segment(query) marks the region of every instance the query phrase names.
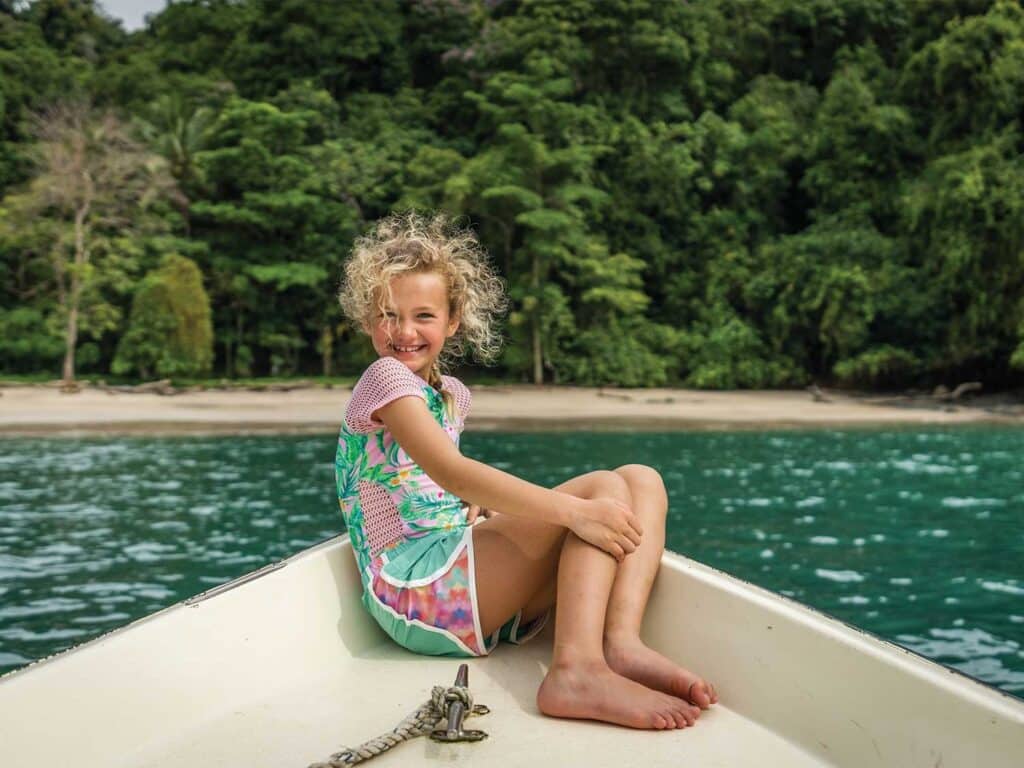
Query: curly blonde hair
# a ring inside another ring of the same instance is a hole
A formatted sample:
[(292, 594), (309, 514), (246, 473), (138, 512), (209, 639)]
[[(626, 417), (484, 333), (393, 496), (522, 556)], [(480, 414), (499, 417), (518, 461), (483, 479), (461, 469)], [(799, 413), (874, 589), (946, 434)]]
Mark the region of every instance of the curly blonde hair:
[(447, 403), (451, 406), (451, 394), (442, 390), (441, 372), (449, 367), (451, 361), (463, 357), (470, 348), (476, 360), (492, 363), (500, 350), (502, 340), (497, 325), (508, 306), (504, 285), (495, 272), (486, 253), (473, 232), (441, 213), (425, 216), (413, 211), (390, 215), (379, 221), (364, 235), (356, 239), (350, 256), (346, 262), (338, 298), (344, 313), (355, 326), (365, 330), (371, 324), (375, 311), (384, 312), (392, 303), (391, 280), (399, 275), (423, 272), (439, 274), (446, 282), (450, 317), (459, 319), (459, 328), (446, 343), (431, 369), (428, 383), (443, 394)]

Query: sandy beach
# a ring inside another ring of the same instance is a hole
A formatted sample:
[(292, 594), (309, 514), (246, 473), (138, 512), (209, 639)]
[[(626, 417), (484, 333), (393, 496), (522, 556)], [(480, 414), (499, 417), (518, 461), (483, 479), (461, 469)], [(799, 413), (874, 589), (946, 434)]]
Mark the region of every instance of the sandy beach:
[[(1024, 425), (1024, 406), (1003, 404), (998, 407), (943, 402), (929, 398), (859, 396), (829, 391), (814, 395), (806, 391), (747, 391), (715, 392), (680, 389), (609, 389), (558, 386), (494, 385), (472, 387), (473, 401), (468, 430), (497, 430), (628, 429), (655, 430), (899, 425), (1008, 424)], [(0, 437), (99, 434), (159, 434), (332, 432), (337, 429), (351, 394), (351, 389), (310, 387), (288, 391), (210, 390), (173, 394), (114, 392), (88, 386), (73, 394), (64, 394), (54, 385), (0, 387)]]

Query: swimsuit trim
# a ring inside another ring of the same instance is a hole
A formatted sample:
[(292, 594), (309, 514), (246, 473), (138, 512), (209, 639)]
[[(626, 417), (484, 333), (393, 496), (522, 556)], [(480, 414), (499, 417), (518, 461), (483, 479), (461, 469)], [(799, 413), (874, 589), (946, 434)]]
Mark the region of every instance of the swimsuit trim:
[[(424, 630), (441, 635), (452, 641), (463, 651), (472, 656), (482, 655), (473, 650), (454, 634), (442, 628), (427, 624), (417, 619), (411, 619), (395, 610), (379, 599), (372, 588), (365, 592), (377, 605), (384, 609), (387, 614), (407, 625), (411, 625)], [(474, 620), (478, 628), (478, 619), (474, 616)]]
[[(551, 615), (551, 610), (549, 609), (543, 615), (534, 619), (534, 625), (527, 634), (512, 641), (515, 644), (522, 645), (537, 635), (546, 627)], [(513, 634), (518, 631), (519, 623), (522, 617), (522, 611), (516, 616), (516, 623), (513, 630)]]
[[(403, 588), (427, 586), (449, 570), (461, 553), (462, 544), (459, 544), (445, 563), (432, 573), (424, 577), (407, 581), (390, 576), (384, 571), (383, 564), (387, 563), (386, 555), (382, 552), (379, 556), (382, 560), (382, 566), (378, 576), (384, 581), (397, 588)], [(472, 550), (470, 550), (470, 568), (473, 564)], [(476, 587), (471, 582), (471, 590)]]
[(486, 655), (497, 646), (497, 637), (493, 637), (493, 642), (488, 643), (488, 639), (484, 637), (480, 623), (478, 599), (476, 589), (475, 550), (471, 527), (466, 527), (464, 539), (468, 548), (470, 577), (469, 582), (470, 599), (472, 604), (474, 628), (478, 645), (481, 651), (481, 655)]
[(517, 633), (522, 615), (522, 610), (519, 610), (514, 618), (512, 627), (510, 629), (510, 636), (515, 637)]

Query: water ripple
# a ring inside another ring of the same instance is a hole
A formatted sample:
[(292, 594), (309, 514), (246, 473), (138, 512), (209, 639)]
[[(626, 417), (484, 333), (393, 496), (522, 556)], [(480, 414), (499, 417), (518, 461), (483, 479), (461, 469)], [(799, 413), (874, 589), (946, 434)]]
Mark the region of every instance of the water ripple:
[(862, 582), (866, 579), (862, 574), (851, 570), (844, 570), (840, 571), (824, 569), (819, 568), (814, 571), (815, 575), (822, 579), (842, 583), (857, 583)]

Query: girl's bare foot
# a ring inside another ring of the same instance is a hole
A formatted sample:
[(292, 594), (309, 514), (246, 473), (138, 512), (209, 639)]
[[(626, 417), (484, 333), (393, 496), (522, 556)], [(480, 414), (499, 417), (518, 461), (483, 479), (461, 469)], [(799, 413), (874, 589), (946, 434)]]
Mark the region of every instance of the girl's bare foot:
[(617, 674), (602, 662), (551, 666), (537, 694), (537, 705), (544, 714), (555, 717), (599, 720), (640, 729), (670, 729), (687, 727), (695, 721), (694, 708), (679, 698), (647, 687)]
[(605, 639), (605, 657), (610, 668), (621, 675), (649, 687), (689, 701), (701, 709), (706, 709), (719, 700), (713, 685), (648, 647), (637, 638), (623, 639)]

